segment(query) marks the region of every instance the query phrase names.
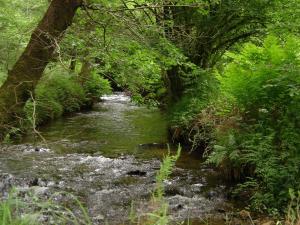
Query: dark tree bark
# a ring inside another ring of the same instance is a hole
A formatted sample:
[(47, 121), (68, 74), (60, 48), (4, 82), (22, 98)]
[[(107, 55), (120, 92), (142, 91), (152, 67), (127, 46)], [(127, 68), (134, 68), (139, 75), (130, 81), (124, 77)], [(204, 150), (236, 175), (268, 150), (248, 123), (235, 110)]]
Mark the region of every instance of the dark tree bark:
[(0, 89), (0, 140), (4, 138), (5, 133), (9, 131), (13, 127), (18, 127), (22, 121), (22, 114), (23, 108), (26, 102), (30, 97), (34, 89), (42, 75), (44, 70), (49, 62), (53, 57), (56, 48), (62, 37), (64, 32), (71, 24), (76, 11), (83, 3), (83, 0), (52, 0), (47, 11), (35, 30), (33, 32), (30, 40), (26, 48), (12, 69), (8, 73), (7, 79)]

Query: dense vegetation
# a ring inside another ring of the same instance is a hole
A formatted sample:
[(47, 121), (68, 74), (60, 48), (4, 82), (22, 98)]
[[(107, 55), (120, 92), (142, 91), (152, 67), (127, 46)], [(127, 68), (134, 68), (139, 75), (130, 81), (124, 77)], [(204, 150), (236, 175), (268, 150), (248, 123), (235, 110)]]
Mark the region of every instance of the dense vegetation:
[(245, 182), (241, 187), (248, 187), (252, 191), (254, 208), (271, 210), (272, 206), (279, 208), (285, 204), (289, 196), (289, 188), (299, 189), (299, 165), (300, 159), (299, 150), (300, 146), (299, 106), (299, 57), (299, 41), (291, 36), (281, 43), (275, 36), (268, 36), (260, 47), (252, 44), (246, 44), (238, 54), (232, 53), (227, 55), (234, 60), (226, 66), (223, 75), (219, 77), (220, 85), (220, 99), (211, 103), (214, 110), (210, 112), (215, 121), (214, 127), (215, 137), (213, 149), (209, 156), (209, 161), (221, 166), (230, 178), (239, 179), (244, 178)]
[[(56, 7), (55, 3), (43, 0), (36, 1), (0, 0), (2, 6), (0, 10), (0, 84), (5, 83), (0, 90), (0, 111), (1, 139), (7, 141), (20, 132), (36, 131), (37, 126), (66, 114), (91, 106), (101, 95), (115, 91), (126, 91), (136, 103), (159, 106), (167, 111), (170, 125), (170, 139), (175, 142), (180, 142), (192, 151), (200, 151), (209, 163), (217, 166), (227, 179), (237, 183), (234, 194), (250, 199), (254, 210), (275, 214), (284, 213), (289, 201), (291, 192), (300, 190), (300, 44), (299, 37), (300, 31), (299, 0), (276, 1), (258, 0), (242, 1), (234, 0), (194, 1), (187, 0), (149, 1), (107, 1), (103, 0), (79, 1), (75, 18), (69, 18), (74, 24), (68, 28), (64, 27), (54, 40), (43, 34), (46, 41), (50, 41), (52, 51), (43, 65), (44, 69), (30, 81), (30, 73), (24, 75), (25, 80), (15, 81), (20, 63), (23, 67), (28, 61), (17, 61), (23, 51), (28, 54), (26, 46), (29, 40), (33, 40), (35, 36), (30, 36), (47, 7)], [(21, 99), (21, 103), (13, 101), (15, 97)], [(47, 27), (40, 27), (47, 34)], [(27, 85), (31, 81), (35, 85)]]

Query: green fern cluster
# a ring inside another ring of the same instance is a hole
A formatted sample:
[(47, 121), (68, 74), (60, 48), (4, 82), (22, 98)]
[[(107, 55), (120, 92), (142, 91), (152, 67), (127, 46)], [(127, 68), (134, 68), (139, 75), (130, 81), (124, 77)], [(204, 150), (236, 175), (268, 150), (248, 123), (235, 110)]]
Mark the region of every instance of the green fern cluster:
[[(227, 54), (233, 61), (226, 67), (224, 75), (220, 76), (222, 103), (216, 105), (219, 123), (215, 130), (217, 138), (214, 150), (209, 157), (208, 162), (213, 162), (229, 172), (231, 176), (239, 175), (235, 178), (246, 180), (242, 187), (248, 186), (248, 190), (252, 190), (252, 203), (255, 208), (272, 212), (274, 208), (281, 209), (287, 204), (289, 197), (288, 189), (292, 188), (296, 190), (300, 188), (300, 86), (300, 57), (300, 41), (296, 38), (290, 37), (283, 42), (273, 36), (268, 36), (261, 47), (253, 44), (247, 44), (239, 54)], [(226, 123), (230, 118), (234, 122), (230, 124)], [(251, 180), (246, 179), (250, 176)]]
[(178, 135), (181, 142), (190, 143), (192, 149), (200, 149), (207, 158), (207, 162), (217, 165), (228, 179), (241, 182), (239, 190), (246, 190), (252, 200), (252, 206), (256, 209), (272, 213), (282, 210), (289, 202), (289, 187), (299, 191), (300, 185), (300, 77), (300, 43), (298, 37), (287, 37), (284, 41), (270, 35), (260, 44), (247, 43), (235, 52), (227, 52), (224, 60), (226, 64), (217, 71), (206, 71), (198, 74), (195, 84), (189, 83), (183, 97), (171, 109), (171, 124), (174, 128), (174, 136)]

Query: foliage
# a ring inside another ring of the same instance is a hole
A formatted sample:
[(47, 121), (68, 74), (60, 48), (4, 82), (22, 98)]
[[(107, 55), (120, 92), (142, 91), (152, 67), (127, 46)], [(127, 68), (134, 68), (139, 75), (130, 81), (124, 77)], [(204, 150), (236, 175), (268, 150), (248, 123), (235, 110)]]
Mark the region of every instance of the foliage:
[(248, 43), (239, 54), (227, 54), (234, 60), (226, 68), (223, 76), (219, 77), (221, 85), (221, 97), (226, 96), (227, 111), (219, 111), (219, 117), (234, 117), (234, 125), (228, 128), (224, 122), (216, 130), (218, 138), (216, 142), (215, 150), (210, 156), (209, 161), (222, 165), (226, 164), (230, 167), (238, 169), (245, 175), (249, 175), (255, 178), (255, 185), (251, 184), (253, 193), (253, 204), (255, 208), (271, 211), (273, 207), (280, 209), (286, 204), (289, 196), (288, 192), (289, 188), (299, 189), (300, 185), (299, 174), (300, 157), (299, 153), (300, 145), (299, 115), (300, 105), (300, 82), (299, 75), (300, 63), (299, 59), (300, 43), (296, 38), (290, 37), (282, 44), (276, 37), (270, 36), (265, 39), (263, 46), (256, 46)]
[(291, 189), (289, 189), (290, 202), (288, 206), (286, 217), (286, 224), (291, 225), (296, 225), (300, 223), (300, 191), (296, 192), (295, 190)]
[[(64, 114), (77, 111), (94, 99), (98, 98), (102, 95), (110, 92), (109, 82), (98, 75), (94, 73), (92, 73), (88, 80), (82, 86), (77, 80), (77, 75), (69, 72), (65, 69), (59, 66), (57, 67), (49, 68), (44, 77), (40, 81), (35, 91), (35, 97), (27, 102), (25, 109), (27, 117), (32, 123), (33, 117), (35, 117), (35, 125), (38, 125), (48, 121), (59, 117)], [(37, 108), (33, 109), (34, 104)], [(32, 111), (35, 110), (35, 115)]]
[(172, 172), (173, 167), (174, 167), (176, 162), (180, 156), (181, 152), (181, 147), (179, 144), (176, 155), (171, 156), (170, 154), (170, 150), (168, 153), (164, 158), (159, 170), (156, 176), (156, 186), (153, 196), (154, 201), (161, 201), (164, 195), (164, 181), (168, 179), (170, 176)]
[(0, 71), (6, 72), (9, 68), (10, 69), (26, 45), (30, 36), (32, 29), (36, 24), (39, 18), (44, 11), (46, 6), (48, 5), (48, 1), (44, 0), (27, 0), (26, 2), (15, 0), (5, 1), (7, 0), (0, 0), (1, 7), (0, 10), (0, 64), (1, 66)]
[[(192, 144), (192, 149), (205, 148), (209, 163), (214, 163), (231, 176), (244, 182), (238, 187), (251, 189), (254, 208), (272, 211), (272, 207), (280, 208), (288, 203), (288, 188), (299, 190), (300, 109), (299, 46), (299, 0), (284, 0), (280, 1), (258, 0), (247, 1), (231, 0), (198, 1), (192, 0), (181, 0), (159, 1), (155, 0), (123, 1), (91, 0), (87, 8), (79, 11), (72, 26), (66, 33), (63, 41), (57, 50), (54, 58), (24, 109), (28, 121), (35, 126), (65, 114), (76, 111), (98, 99), (102, 95), (111, 91), (110, 84), (116, 89), (128, 91), (136, 103), (147, 103), (155, 106), (166, 103), (173, 93), (177, 94), (176, 102), (168, 108), (170, 124), (179, 138), (185, 135), (186, 143)], [(45, 0), (8, 1), (0, 0), (0, 85), (28, 42), (30, 34), (49, 2)], [(91, 74), (81, 82), (79, 64), (87, 59), (91, 65)], [(263, 42), (261, 35), (269, 33), (274, 31), (281, 39), (269, 35)], [(162, 187), (155, 195), (159, 198), (163, 197)], [(173, 159), (165, 165), (168, 171), (173, 163)], [(245, 45), (235, 45), (246, 40), (253, 40)], [(168, 173), (161, 170), (161, 177), (168, 176)], [(20, 128), (14, 128), (12, 133), (17, 133)], [(162, 211), (165, 219), (166, 214), (165, 207)], [(291, 33), (296, 35), (283, 39)], [(76, 64), (72, 70), (70, 62)], [(159, 178), (158, 183), (165, 178)]]
[(0, 218), (1, 224), (6, 225), (33, 225), (38, 224), (37, 217), (38, 216), (34, 214), (20, 215), (20, 207), (22, 207), (22, 203), (15, 199), (11, 197), (11, 194), (10, 196), (7, 200), (0, 202)]
[(158, 172), (156, 176), (156, 186), (152, 198), (153, 204), (157, 205), (157, 208), (152, 212), (148, 212), (147, 224), (151, 225), (149, 224), (165, 225), (169, 224), (168, 207), (168, 203), (165, 201), (164, 196), (164, 183), (170, 176), (174, 167), (176, 162), (180, 156), (181, 151), (181, 147), (179, 145), (178, 148), (176, 155), (170, 156), (170, 152), (165, 156)]
[[(247, 1), (230, 0), (214, 1), (196, 1), (176, 1), (171, 1), (174, 7), (164, 7), (163, 13), (165, 34), (177, 47), (181, 48), (191, 61), (202, 68), (212, 68), (227, 49), (240, 42), (247, 40), (251, 37), (262, 33), (265, 29), (265, 25), (270, 19), (268, 12), (272, 10), (275, 5), (274, 1), (257, 0)], [(190, 4), (200, 4), (200, 7), (189, 7)], [(179, 6), (181, 2), (184, 6)]]
[(0, 70), (0, 87), (2, 85), (6, 78), (6, 73), (5, 73)]
[(30, 36), (30, 32), (37, 22), (42, 13), (47, 5), (47, 0), (27, 0), (26, 3), (15, 0), (8, 1), (0, 0), (1, 7), (0, 10), (0, 87), (5, 79), (8, 71), (12, 66), (25, 47), (28, 40)]
[[(0, 220), (1, 224), (6, 225), (36, 225), (41, 224), (41, 220), (46, 215), (51, 223), (60, 224), (82, 224), (91, 225), (92, 223), (87, 211), (80, 201), (76, 197), (69, 193), (55, 193), (46, 200), (41, 199), (33, 193), (28, 192), (26, 198), (16, 189), (12, 189), (7, 198), (0, 201)], [(70, 197), (70, 201), (72, 201), (73, 206), (77, 207), (77, 211), (75, 216), (74, 209), (68, 208), (59, 204), (53, 200), (60, 195), (64, 195)]]
[[(134, 214), (133, 209), (134, 211), (133, 204), (131, 212), (130, 219), (133, 224), (164, 225), (168, 225), (170, 221), (168, 214), (168, 204), (164, 197), (165, 188), (164, 187), (164, 183), (170, 176), (177, 160), (179, 159), (181, 152), (181, 147), (179, 144), (177, 151), (175, 155), (171, 155), (169, 150), (168, 154), (164, 158), (160, 166), (160, 168), (156, 175), (156, 179), (155, 188), (152, 195), (151, 203), (154, 208), (147, 212), (145, 216), (143, 214), (143, 218), (139, 218), (138, 216)], [(142, 223), (139, 222), (142, 221)]]
[(112, 90), (111, 89), (110, 82), (102, 77), (94, 71), (90, 74), (90, 76), (88, 80), (84, 82), (83, 89), (84, 87), (85, 94), (88, 98), (95, 99), (99, 99), (102, 95), (106, 94), (110, 94)]
[(214, 71), (206, 70), (202, 70), (198, 68), (192, 64), (191, 72), (188, 73), (183, 76), (183, 80), (184, 92), (183, 97), (170, 108), (169, 118), (171, 125), (176, 125), (184, 127), (188, 127), (194, 118), (204, 109), (208, 106), (212, 99), (215, 95), (218, 88), (218, 82), (215, 78)]
[[(118, 44), (114, 44), (114, 46), (111, 46), (111, 50), (109, 54), (105, 56), (105, 66), (100, 69), (101, 73), (110, 77), (114, 80), (120, 88), (126, 89), (133, 94), (133, 98), (139, 101), (143, 101), (156, 100), (150, 95), (156, 95), (157, 91), (162, 88), (161, 69), (157, 61), (157, 56), (155, 52), (149, 49), (143, 47), (138, 43), (134, 41), (124, 42), (119, 40)], [(138, 98), (138, 96), (143, 96), (144, 100), (142, 98)]]
[(287, 34), (291, 34), (298, 35), (299, 37), (300, 31), (300, 18), (299, 7), (300, 1), (298, 0), (282, 0), (280, 1), (276, 1), (276, 6), (275, 10), (269, 12), (272, 18), (272, 22), (268, 25), (270, 30), (272, 30), (272, 32), (276, 33), (277, 36), (284, 36)]
[(185, 75), (182, 83), (185, 91), (180, 99), (168, 109), (168, 119), (171, 129), (173, 140), (178, 141), (185, 145), (191, 146), (191, 151), (195, 150), (204, 149), (206, 150), (210, 148), (211, 143), (214, 138), (213, 128), (214, 126), (214, 118), (212, 114), (214, 109), (212, 104), (218, 93), (218, 82), (215, 76), (215, 70), (202, 70), (194, 66), (192, 72)]
[(109, 46), (109, 53), (104, 54), (103, 56), (104, 65), (100, 65), (97, 69), (102, 75), (112, 81), (112, 86), (128, 91), (132, 94), (133, 101), (140, 103), (146, 103), (150, 105), (157, 105), (165, 101), (166, 94), (167, 90), (165, 86), (164, 72), (172, 66), (180, 62), (184, 64), (186, 57), (171, 43), (164, 39), (159, 39), (145, 45), (136, 41), (137, 40), (121, 39), (115, 36), (115, 43)]
[[(50, 119), (50, 120), (56, 118), (60, 116), (64, 113), (71, 112), (78, 110), (85, 100), (84, 92), (80, 85), (76, 82), (72, 76), (61, 70), (55, 70), (54, 70), (42, 78), (35, 91), (35, 98), (30, 100), (25, 107), (25, 110), (28, 118), (34, 116), (36, 121), (36, 125), (40, 124)], [(33, 101), (36, 101), (36, 113), (37, 114), (33, 115)]]

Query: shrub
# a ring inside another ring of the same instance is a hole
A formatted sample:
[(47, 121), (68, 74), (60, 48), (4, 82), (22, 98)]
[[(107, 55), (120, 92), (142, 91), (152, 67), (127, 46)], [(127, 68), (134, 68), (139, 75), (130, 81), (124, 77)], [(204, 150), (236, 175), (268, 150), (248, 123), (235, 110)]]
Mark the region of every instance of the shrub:
[(32, 99), (28, 101), (25, 107), (25, 111), (28, 118), (32, 118), (33, 112), (33, 105), (35, 104), (36, 107), (35, 112), (36, 125), (38, 125), (49, 120), (57, 118), (61, 116), (62, 114), (72, 112), (80, 109), (80, 107), (84, 104), (85, 100), (85, 94), (83, 89), (75, 80), (73, 76), (65, 72), (54, 70), (44, 76), (40, 81), (35, 90), (35, 95), (34, 99), (35, 103), (34, 104)]
[[(35, 125), (39, 125), (50, 120), (57, 118), (66, 113), (70, 113), (79, 110), (82, 106), (89, 105), (100, 98), (103, 94), (107, 94), (111, 93), (111, 89), (109, 81), (103, 78), (95, 72), (93, 72), (87, 81), (82, 85), (77, 80), (77, 75), (69, 72), (66, 69), (59, 66), (52, 67), (50, 66), (39, 82), (32, 96), (33, 99), (28, 100), (24, 110), (27, 118), (32, 124), (33, 116), (35, 117)], [(0, 70), (0, 87), (5, 80), (6, 74)]]
[(87, 97), (94, 99), (99, 99), (102, 95), (111, 93), (112, 91), (110, 84), (110, 82), (106, 79), (105, 79), (98, 74), (97, 75), (96, 71), (93, 71), (91, 74), (90, 78), (84, 83), (84, 90), (86, 94)]
[(275, 208), (280, 209), (287, 204), (289, 196), (288, 191), (289, 187), (299, 191), (300, 183), (300, 113), (300, 78), (299, 74), (300, 64), (300, 44), (297, 39), (291, 37), (282, 43), (275, 37), (269, 35), (264, 42), (263, 46), (256, 46), (252, 44), (246, 44), (240, 54), (229, 54), (233, 61), (226, 68), (223, 76), (219, 77), (221, 85), (221, 91), (220, 95), (226, 102), (217, 107), (219, 116), (224, 118), (235, 117), (235, 126), (227, 127), (222, 121), (216, 129), (217, 138), (215, 149), (210, 155), (207, 161), (239, 170), (240, 178), (251, 176), (255, 178), (245, 182), (242, 187), (251, 187), (252, 191), (253, 201), (255, 208), (266, 210), (270, 212)]
[(192, 145), (192, 150), (202, 148), (206, 148), (213, 137), (213, 133), (212, 131), (214, 122), (211, 113), (214, 109), (209, 107), (212, 103), (217, 93), (218, 87), (218, 82), (216, 79), (215, 72), (207, 70), (208, 71), (201, 70), (192, 65), (192, 67), (189, 74), (185, 74), (184, 81), (184, 87), (185, 91), (182, 98), (169, 108), (169, 117), (168, 119), (171, 127), (172, 137), (177, 141), (179, 141), (183, 144)]

